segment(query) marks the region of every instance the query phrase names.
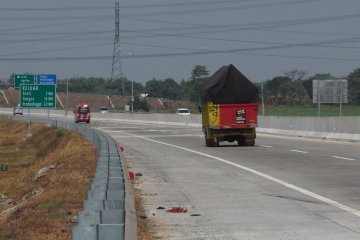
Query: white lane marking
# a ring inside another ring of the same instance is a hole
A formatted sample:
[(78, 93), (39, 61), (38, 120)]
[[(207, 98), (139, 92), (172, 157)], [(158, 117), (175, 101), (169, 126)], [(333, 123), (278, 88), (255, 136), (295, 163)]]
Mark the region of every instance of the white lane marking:
[(222, 162), (252, 173), (279, 184), (291, 189), (299, 192), (316, 199), (332, 206), (338, 208), (354, 215), (360, 218), (360, 211), (356, 209), (352, 208), (340, 203), (312, 192), (279, 179), (258, 171), (230, 161), (214, 156), (176, 145), (166, 143), (151, 139), (141, 136), (125, 133), (126, 134), (146, 140), (152, 142), (176, 148), (190, 152)]
[[(163, 135), (143, 135), (143, 137), (159, 138), (164, 137), (203, 137), (203, 134), (170, 134), (166, 135), (162, 134)], [(122, 134), (126, 132), (119, 130), (103, 130), (100, 128), (96, 128), (103, 132), (107, 133)], [(131, 133), (131, 136), (115, 136), (118, 138), (130, 138), (137, 137), (135, 134), (133, 137)], [(137, 131), (125, 131), (127, 132), (126, 134), (130, 135), (130, 132), (139, 132)]]
[(293, 152), (294, 152), (307, 154), (309, 152), (297, 150), (291, 149), (293, 150), (289, 150)]
[(331, 156), (334, 158), (341, 159), (345, 160), (356, 161), (356, 159), (349, 158), (337, 156)]
[(136, 127), (132, 127), (128, 126), (130, 127), (98, 127), (98, 129), (105, 129), (103, 130), (108, 129), (125, 129), (125, 130), (130, 128), (133, 129), (139, 129)]
[[(184, 134), (182, 135), (143, 135), (143, 137), (155, 138), (172, 137), (176, 137), (174, 138), (179, 137), (203, 137), (203, 135), (196, 135)], [(137, 136), (124, 136), (114, 135), (118, 138), (133, 138)], [(111, 131), (111, 133), (119, 134), (121, 133), (121, 134), (124, 132)], [(102, 132), (110, 133), (109, 131), (104, 131)], [(129, 134), (128, 132), (127, 134)]]
[(272, 148), (272, 146), (266, 145), (259, 145), (259, 146), (268, 148)]

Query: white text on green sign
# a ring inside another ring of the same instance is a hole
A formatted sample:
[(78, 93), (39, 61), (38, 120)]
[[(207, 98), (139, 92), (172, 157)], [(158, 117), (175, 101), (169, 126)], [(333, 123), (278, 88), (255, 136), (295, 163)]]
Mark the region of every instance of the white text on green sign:
[(19, 88), (21, 84), (35, 84), (35, 75), (31, 74), (15, 74), (15, 88)]
[(20, 90), (20, 103), (21, 107), (26, 108), (56, 108), (56, 85), (48, 85), (42, 84), (44, 85), (21, 85)]

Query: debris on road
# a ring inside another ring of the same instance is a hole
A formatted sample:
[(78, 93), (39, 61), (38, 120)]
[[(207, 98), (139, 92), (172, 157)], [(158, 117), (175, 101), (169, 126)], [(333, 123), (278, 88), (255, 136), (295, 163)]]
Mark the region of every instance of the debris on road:
[(187, 211), (187, 209), (182, 207), (174, 207), (170, 209), (165, 212), (178, 213), (186, 213)]
[(129, 177), (131, 181), (134, 180), (135, 176), (134, 172), (129, 172)]

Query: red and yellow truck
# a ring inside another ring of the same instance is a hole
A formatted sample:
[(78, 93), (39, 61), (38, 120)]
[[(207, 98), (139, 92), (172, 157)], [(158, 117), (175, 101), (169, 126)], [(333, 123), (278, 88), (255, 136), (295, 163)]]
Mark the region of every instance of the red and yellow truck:
[(254, 146), (255, 144), (258, 109), (258, 88), (251, 82), (240, 72), (232, 65), (224, 66), (217, 71), (209, 78), (208, 82), (205, 86), (202, 98), (202, 129), (204, 133), (206, 146), (219, 146), (220, 142), (225, 141), (232, 142), (237, 141), (238, 145)]

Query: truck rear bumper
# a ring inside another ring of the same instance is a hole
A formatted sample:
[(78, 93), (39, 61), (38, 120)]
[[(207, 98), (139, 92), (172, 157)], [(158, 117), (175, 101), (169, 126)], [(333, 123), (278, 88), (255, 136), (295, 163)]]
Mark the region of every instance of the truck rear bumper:
[(215, 138), (219, 141), (227, 141), (231, 142), (236, 141), (243, 141), (249, 139), (255, 139), (256, 137), (256, 130), (255, 128), (251, 128), (231, 129), (207, 129), (206, 126), (203, 130), (206, 137), (210, 139)]

